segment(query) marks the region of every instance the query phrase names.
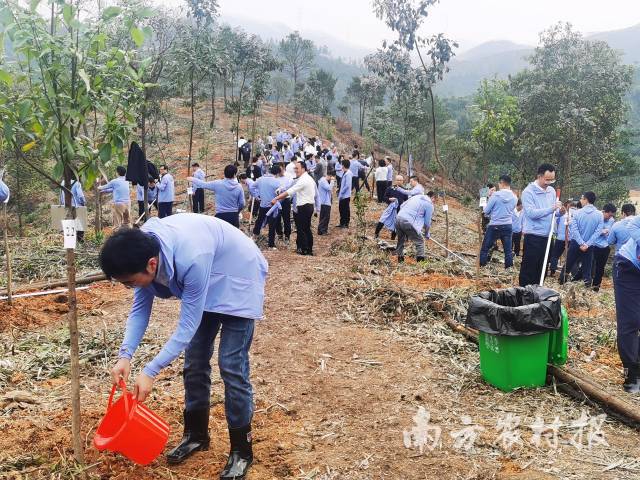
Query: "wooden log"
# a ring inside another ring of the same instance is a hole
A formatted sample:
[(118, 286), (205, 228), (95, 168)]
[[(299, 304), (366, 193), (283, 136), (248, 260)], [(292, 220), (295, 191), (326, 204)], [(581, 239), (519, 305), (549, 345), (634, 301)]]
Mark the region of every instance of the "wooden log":
[[(50, 289), (68, 285), (68, 279), (57, 279), (48, 281), (29, 284), (16, 287), (12, 289), (12, 293), (21, 293), (31, 291), (36, 291)], [(106, 280), (106, 276), (103, 274), (96, 274), (94, 275), (89, 275), (76, 280), (76, 285), (82, 285), (96, 282)], [(7, 296), (8, 292), (5, 290), (0, 292), (0, 296)]]

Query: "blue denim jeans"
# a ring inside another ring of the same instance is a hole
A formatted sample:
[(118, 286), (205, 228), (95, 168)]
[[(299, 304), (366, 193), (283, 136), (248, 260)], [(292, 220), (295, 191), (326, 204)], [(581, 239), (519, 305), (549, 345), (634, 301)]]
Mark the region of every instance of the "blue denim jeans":
[(499, 238), (503, 246), (505, 257), (505, 268), (509, 268), (513, 266), (512, 233), (512, 225), (488, 225), (484, 238), (480, 254), (480, 265), (485, 266), (488, 262), (488, 257), (490, 249)]
[(219, 372), (225, 387), (225, 413), (229, 428), (240, 428), (250, 425), (253, 413), (253, 392), (250, 379), (249, 350), (252, 342), (255, 320), (210, 312), (204, 312), (200, 326), (185, 351), (183, 377), (185, 392), (185, 411), (191, 411), (210, 407), (211, 377), (211, 365), (210, 361), (214, 351), (215, 336), (220, 332), (218, 359)]

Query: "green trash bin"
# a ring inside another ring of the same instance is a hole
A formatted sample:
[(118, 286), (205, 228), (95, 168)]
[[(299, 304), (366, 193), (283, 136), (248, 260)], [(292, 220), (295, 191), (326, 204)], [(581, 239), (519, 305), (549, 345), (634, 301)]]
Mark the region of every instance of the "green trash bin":
[(471, 298), (467, 318), (467, 326), (479, 330), (480, 367), (482, 378), (488, 383), (503, 391), (509, 391), (519, 388), (533, 388), (543, 386), (546, 381), (548, 361), (559, 365), (566, 360), (567, 321), (562, 322), (561, 317), (566, 318), (566, 313), (562, 314), (559, 294), (551, 289), (537, 286), (528, 286), (483, 292)]
[(550, 342), (548, 362), (554, 365), (558, 366), (566, 364), (568, 357), (568, 346), (569, 324), (568, 313), (563, 305), (561, 308), (561, 326), (559, 329), (551, 331), (549, 339)]
[(549, 332), (545, 333), (525, 336), (509, 336), (489, 334), (481, 331), (479, 336), (480, 366), (482, 377), (486, 382), (503, 391), (511, 391), (517, 388), (526, 387), (530, 388), (543, 386), (546, 381), (547, 363), (549, 348)]

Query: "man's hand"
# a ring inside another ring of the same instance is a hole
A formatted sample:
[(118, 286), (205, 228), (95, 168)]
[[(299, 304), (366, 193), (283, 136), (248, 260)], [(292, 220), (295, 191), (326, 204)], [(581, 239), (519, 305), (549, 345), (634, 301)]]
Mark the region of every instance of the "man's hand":
[(147, 397), (151, 392), (153, 387), (154, 378), (147, 375), (141, 372), (136, 379), (133, 395), (140, 402), (144, 402)]
[(117, 385), (121, 379), (126, 383), (128, 379), (130, 372), (130, 360), (125, 358), (120, 358), (111, 370), (112, 384)]
[(562, 208), (563, 206), (562, 202), (560, 201), (556, 201), (554, 206), (554, 210), (558, 210)]
[(583, 252), (586, 252), (588, 249), (589, 248), (588, 245), (584, 244), (580, 246), (580, 250)]
[(187, 179), (189, 182), (193, 182), (195, 179), (195, 177), (187, 177)]
[(272, 198), (271, 204), (274, 205), (277, 203), (278, 199), (278, 197), (277, 197), (273, 199)]

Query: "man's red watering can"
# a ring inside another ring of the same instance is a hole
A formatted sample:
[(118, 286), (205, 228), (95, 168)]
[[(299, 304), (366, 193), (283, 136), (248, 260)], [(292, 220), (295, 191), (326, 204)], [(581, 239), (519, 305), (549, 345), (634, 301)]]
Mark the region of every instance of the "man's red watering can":
[(121, 380), (119, 384), (123, 391), (122, 396), (114, 403), (112, 403), (117, 386), (113, 385), (109, 398), (106, 414), (98, 427), (94, 436), (94, 446), (100, 451), (107, 450), (120, 453), (132, 461), (140, 465), (147, 465), (159, 456), (167, 442), (170, 430), (168, 424), (143, 404), (138, 402), (126, 388), (126, 384)]

